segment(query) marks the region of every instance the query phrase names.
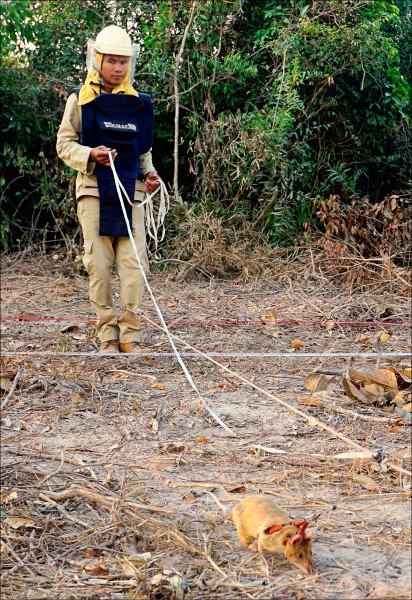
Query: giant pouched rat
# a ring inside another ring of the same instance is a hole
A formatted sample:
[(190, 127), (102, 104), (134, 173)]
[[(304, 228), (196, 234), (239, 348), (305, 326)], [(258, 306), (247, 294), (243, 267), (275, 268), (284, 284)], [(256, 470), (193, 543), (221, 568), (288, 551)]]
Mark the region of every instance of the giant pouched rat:
[(308, 522), (304, 521), (298, 523), (290, 519), (287, 513), (270, 498), (264, 495), (252, 495), (241, 500), (235, 507), (232, 514), (232, 518), (237, 530), (238, 535), (242, 543), (247, 547), (252, 548), (254, 540), (258, 539), (258, 550), (261, 554), (265, 551), (272, 553), (282, 552), (290, 562), (308, 574), (312, 573), (314, 569), (312, 555), (312, 534), (305, 533)]

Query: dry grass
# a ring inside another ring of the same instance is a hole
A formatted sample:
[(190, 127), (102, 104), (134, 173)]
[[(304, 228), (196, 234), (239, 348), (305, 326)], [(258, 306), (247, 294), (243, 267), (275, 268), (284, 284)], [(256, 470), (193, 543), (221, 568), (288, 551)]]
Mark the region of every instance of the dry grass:
[(352, 290), (387, 289), (394, 293), (408, 294), (411, 289), (411, 274), (409, 266), (411, 257), (411, 247), (402, 249), (404, 267), (397, 265), (396, 255), (380, 254), (378, 250), (376, 257), (363, 258), (355, 246), (328, 235), (318, 237), (315, 243), (307, 247), (301, 245), (289, 248), (270, 247), (267, 236), (257, 232), (242, 214), (227, 221), (205, 210), (198, 213), (190, 209), (182, 217), (179, 224), (179, 230), (173, 241), (171, 250), (165, 262), (172, 265), (173, 270), (171, 276), (175, 281), (186, 281), (198, 277), (230, 279), (239, 283), (244, 283), (267, 279), (284, 281), (313, 280), (326, 283), (330, 281), (346, 285)]
[[(348, 449), (345, 442), (201, 359), (188, 359), (188, 368), (206, 399), (239, 437), (229, 438), (205, 412), (173, 358), (101, 358), (96, 352), (87, 298), (87, 279), (79, 274), (64, 276), (60, 262), (17, 256), (4, 259), (2, 280), (3, 316), (14, 316), (16, 320), (2, 322), (3, 373), (21, 373), (2, 414), (2, 598), (101, 599), (133, 598), (140, 599), (307, 599), (410, 598), (410, 479), (401, 473), (385, 469), (376, 461), (363, 459), (340, 461), (333, 456)], [(383, 450), (392, 462), (410, 471), (410, 431), (388, 407), (359, 406), (339, 389), (310, 396), (303, 384), (305, 377), (317, 369), (342, 372), (351, 364), (372, 369), (377, 359), (303, 358), (291, 351), (290, 340), (301, 339), (307, 352), (376, 351), (376, 331), (393, 330), (385, 349), (393, 352), (410, 350), (409, 330), (403, 326), (410, 318), (410, 303), (405, 287), (401, 294), (395, 282), (373, 280), (368, 290), (357, 290), (330, 280), (313, 263), (309, 250), (308, 260), (283, 261), (274, 279), (268, 260), (264, 278), (247, 278), (240, 264), (237, 281), (214, 278), (171, 282), (166, 275), (151, 275), (151, 285), (172, 331), (203, 351), (252, 352), (290, 352), (290, 357), (279, 359), (238, 358), (221, 360), (224, 365), (366, 448)], [(292, 515), (309, 519), (314, 536), (317, 574), (305, 577), (279, 557), (261, 556), (241, 546), (228, 515), (236, 500), (256, 491), (273, 495)], [(146, 322), (144, 340), (156, 350), (170, 350), (164, 338)], [(46, 318), (64, 318), (78, 324), (78, 330), (62, 333), (63, 323)], [(382, 366), (405, 367), (409, 360), (382, 359)], [(279, 315), (272, 328), (260, 320), (272, 310)], [(142, 311), (151, 319), (157, 318), (146, 294)], [(226, 259), (216, 248), (214, 259), (221, 269)], [(46, 350), (59, 353), (49, 356), (23, 353)], [(362, 321), (362, 327), (343, 325), (344, 321)], [(337, 322), (332, 330), (323, 325), (329, 318)], [(226, 512), (221, 509), (209, 492), (213, 492)], [(364, 342), (355, 342), (361, 330)], [(87, 357), (69, 353), (90, 352)]]
[(205, 210), (197, 214), (192, 210), (188, 210), (179, 224), (179, 231), (173, 242), (173, 248), (167, 261), (172, 263), (176, 271), (172, 276), (177, 280), (187, 280), (193, 276), (212, 277), (237, 280), (241, 284), (270, 276), (275, 273), (278, 275), (288, 270), (291, 259), (285, 260), (288, 253), (285, 249), (271, 248), (268, 244), (267, 237), (255, 231), (253, 227), (243, 215), (233, 216), (229, 222)]

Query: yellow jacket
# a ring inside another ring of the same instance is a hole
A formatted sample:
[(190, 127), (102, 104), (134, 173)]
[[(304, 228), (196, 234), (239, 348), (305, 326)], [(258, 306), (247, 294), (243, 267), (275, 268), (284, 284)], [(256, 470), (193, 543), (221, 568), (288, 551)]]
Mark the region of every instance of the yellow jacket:
[[(99, 196), (97, 181), (97, 177), (93, 174), (96, 162), (90, 160), (90, 154), (91, 148), (80, 143), (82, 125), (81, 118), (81, 108), (76, 94), (72, 93), (68, 98), (62, 120), (57, 135), (57, 140), (56, 147), (58, 156), (70, 167), (78, 172), (76, 180), (76, 198), (79, 199), (83, 196)], [(155, 170), (152, 161), (152, 153), (150, 151), (141, 155), (139, 165), (144, 176), (149, 172)], [(137, 180), (136, 183), (134, 200), (142, 200), (146, 188), (144, 182)]]

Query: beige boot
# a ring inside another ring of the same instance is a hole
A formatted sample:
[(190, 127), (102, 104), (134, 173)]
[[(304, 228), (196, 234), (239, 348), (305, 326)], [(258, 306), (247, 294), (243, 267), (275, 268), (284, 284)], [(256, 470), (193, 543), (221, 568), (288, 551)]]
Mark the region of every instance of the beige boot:
[(144, 347), (138, 342), (129, 342), (127, 343), (120, 343), (120, 351), (121, 353), (125, 353), (138, 354), (143, 355), (148, 352), (148, 349)]
[(119, 349), (119, 345), (117, 340), (111, 340), (107, 341), (102, 341), (100, 345), (100, 353), (117, 353)]

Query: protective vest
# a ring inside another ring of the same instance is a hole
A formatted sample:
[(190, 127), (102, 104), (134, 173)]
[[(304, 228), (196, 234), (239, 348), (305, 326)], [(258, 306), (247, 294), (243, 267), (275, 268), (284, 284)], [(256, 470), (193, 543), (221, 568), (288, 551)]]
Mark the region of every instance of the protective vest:
[[(102, 145), (118, 150), (115, 162), (116, 170), (131, 200), (133, 201), (136, 180), (143, 176), (139, 166), (140, 155), (150, 150), (153, 143), (154, 119), (152, 102), (149, 95), (139, 93), (139, 97), (126, 94), (103, 94), (98, 96), (92, 101), (82, 106), (82, 143), (93, 148)], [(127, 227), (116, 189), (113, 174), (110, 167), (96, 163), (95, 172), (97, 178), (100, 200), (100, 212), (99, 235), (118, 237), (128, 235)], [(125, 206), (130, 226), (132, 226), (132, 208), (126, 200)]]

